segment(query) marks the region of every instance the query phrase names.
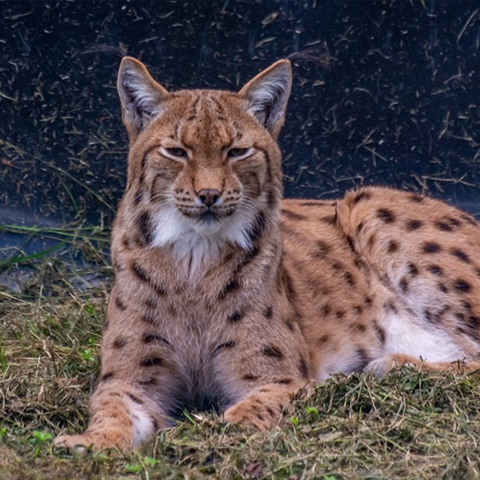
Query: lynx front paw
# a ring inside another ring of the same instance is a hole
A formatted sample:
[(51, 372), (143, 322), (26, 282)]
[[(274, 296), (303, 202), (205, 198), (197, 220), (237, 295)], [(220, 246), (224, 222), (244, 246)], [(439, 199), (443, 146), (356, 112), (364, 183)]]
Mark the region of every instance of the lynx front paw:
[(254, 394), (244, 400), (226, 410), (224, 417), (227, 421), (234, 423), (239, 423), (251, 425), (261, 431), (265, 431), (271, 428), (278, 423), (281, 418), (283, 410), (285, 405), (278, 399), (271, 399), (263, 395), (258, 394)]
[(117, 448), (125, 451), (131, 449), (132, 445), (132, 439), (126, 436), (125, 432), (119, 429), (113, 429), (111, 430), (103, 430), (96, 432), (86, 432), (82, 435), (60, 435), (55, 440), (54, 445), (60, 447), (65, 447), (81, 451), (84, 451), (91, 446), (94, 451), (109, 448)]

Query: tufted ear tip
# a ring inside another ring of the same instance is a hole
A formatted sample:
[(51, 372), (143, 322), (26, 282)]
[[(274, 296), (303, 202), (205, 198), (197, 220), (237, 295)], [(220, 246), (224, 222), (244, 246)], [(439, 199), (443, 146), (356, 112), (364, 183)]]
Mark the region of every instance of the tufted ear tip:
[(248, 101), (247, 111), (276, 138), (284, 122), (284, 118), (287, 104), (291, 89), (292, 81), (292, 75), (291, 62), (287, 59), (281, 59), (256, 76), (241, 89), (239, 95)]

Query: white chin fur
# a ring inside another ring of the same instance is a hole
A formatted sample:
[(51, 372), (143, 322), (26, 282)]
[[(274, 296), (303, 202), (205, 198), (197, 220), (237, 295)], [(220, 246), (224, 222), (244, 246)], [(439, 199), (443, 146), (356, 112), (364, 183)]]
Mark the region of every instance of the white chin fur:
[(173, 253), (181, 266), (188, 275), (192, 276), (199, 272), (206, 264), (216, 259), (219, 251), (227, 243), (235, 244), (246, 250), (250, 249), (252, 245), (248, 233), (249, 229), (255, 219), (255, 213), (251, 209), (245, 210), (238, 210), (232, 215), (213, 222), (198, 222), (185, 217), (172, 205), (161, 209), (154, 217), (154, 231), (152, 247), (163, 247), (169, 245), (173, 245)]

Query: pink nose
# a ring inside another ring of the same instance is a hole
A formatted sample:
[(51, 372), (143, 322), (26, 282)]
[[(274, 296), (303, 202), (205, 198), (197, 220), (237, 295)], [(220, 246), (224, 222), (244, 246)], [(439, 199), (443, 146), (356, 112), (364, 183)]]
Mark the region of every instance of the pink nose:
[(203, 189), (198, 192), (197, 191), (197, 195), (203, 204), (209, 207), (213, 206), (218, 199), (220, 197), (221, 193), (219, 190), (215, 189)]

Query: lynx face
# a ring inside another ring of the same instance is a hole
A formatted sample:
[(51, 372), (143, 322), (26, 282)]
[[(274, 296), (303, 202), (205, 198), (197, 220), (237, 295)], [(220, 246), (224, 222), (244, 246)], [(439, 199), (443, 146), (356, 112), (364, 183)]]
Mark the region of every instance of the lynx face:
[(195, 270), (226, 243), (235, 244), (248, 251), (252, 248), (251, 231), (261, 212), (277, 203), (281, 194), (280, 154), (275, 140), (281, 127), (290, 87), (290, 63), (282, 60), (246, 85), (239, 93), (204, 90), (184, 91), (169, 93), (151, 78), (143, 66), (132, 58), (123, 62), (119, 77), (119, 90), (123, 108), (123, 117), (130, 139), (129, 178), (127, 190), (138, 208), (148, 205), (148, 220), (152, 228), (151, 246), (158, 247), (172, 245), (179, 259), (188, 259), (189, 268)]

